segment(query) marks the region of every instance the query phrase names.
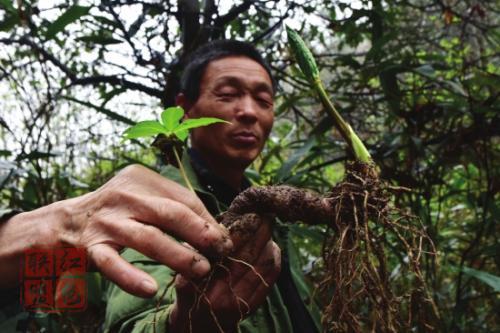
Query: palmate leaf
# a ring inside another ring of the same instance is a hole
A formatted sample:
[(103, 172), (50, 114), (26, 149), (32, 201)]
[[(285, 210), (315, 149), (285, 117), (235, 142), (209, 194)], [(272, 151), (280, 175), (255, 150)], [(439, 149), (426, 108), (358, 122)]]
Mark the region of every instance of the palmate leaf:
[(179, 123), (182, 118), (184, 114), (184, 110), (180, 107), (170, 107), (161, 113), (161, 118), (163, 125), (169, 132), (174, 131), (177, 126), (179, 126)]
[(134, 126), (126, 130), (123, 136), (126, 139), (131, 139), (154, 136), (159, 134), (163, 134), (168, 138), (172, 139), (176, 138), (183, 142), (186, 140), (189, 134), (189, 130), (195, 128), (223, 122), (230, 123), (219, 118), (206, 117), (194, 119), (187, 119), (180, 123), (184, 115), (184, 110), (180, 107), (170, 107), (161, 113), (161, 122), (151, 120), (139, 122)]
[(165, 127), (158, 122), (148, 120), (150, 121), (143, 121), (138, 123), (132, 127), (126, 130), (123, 136), (127, 139), (133, 139), (143, 137), (148, 137), (160, 134), (162, 133), (168, 136), (169, 134)]
[(184, 120), (179, 126), (175, 128), (174, 133), (187, 130), (194, 128), (205, 126), (216, 123), (225, 123), (229, 124), (231, 123), (218, 118), (208, 117), (202, 117), (204, 118), (188, 119)]

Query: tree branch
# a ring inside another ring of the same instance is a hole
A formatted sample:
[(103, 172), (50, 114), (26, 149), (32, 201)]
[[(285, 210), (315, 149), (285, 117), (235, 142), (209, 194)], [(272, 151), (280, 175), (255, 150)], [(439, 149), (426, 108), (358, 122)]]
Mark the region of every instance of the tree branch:
[(146, 86), (142, 84), (124, 79), (117, 76), (111, 76), (101, 75), (79, 78), (64, 64), (52, 54), (25, 36), (24, 36), (19, 39), (7, 39), (9, 38), (0, 39), (0, 43), (7, 45), (18, 44), (28, 46), (43, 56), (44, 59), (49, 61), (58, 68), (69, 78), (71, 82), (67, 87), (78, 85), (96, 85), (102, 83), (108, 83), (114, 85), (120, 85), (128, 89), (140, 91), (152, 96), (162, 99), (163, 98), (163, 94), (162, 90)]

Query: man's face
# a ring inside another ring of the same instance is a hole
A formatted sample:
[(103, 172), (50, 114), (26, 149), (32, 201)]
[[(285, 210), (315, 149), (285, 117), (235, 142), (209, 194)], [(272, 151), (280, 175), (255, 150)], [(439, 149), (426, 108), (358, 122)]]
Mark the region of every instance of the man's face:
[(200, 94), (198, 100), (187, 111), (188, 118), (209, 117), (215, 117), (223, 119), (232, 123), (232, 125), (221, 123), (194, 129), (191, 134), (192, 146), (199, 150), (205, 158), (210, 159), (218, 164), (225, 161), (239, 167), (247, 167), (260, 153), (271, 130), (274, 118), (273, 101), (273, 92), (271, 79), (266, 71), (260, 64), (249, 58), (241, 56), (230, 56), (210, 62), (206, 68), (200, 84)]

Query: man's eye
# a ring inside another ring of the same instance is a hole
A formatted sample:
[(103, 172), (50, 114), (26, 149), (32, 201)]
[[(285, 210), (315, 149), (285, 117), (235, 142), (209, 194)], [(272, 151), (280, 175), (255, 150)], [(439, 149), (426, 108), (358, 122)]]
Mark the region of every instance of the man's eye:
[(231, 99), (237, 97), (237, 93), (222, 93), (218, 94), (218, 98), (219, 97), (223, 99)]
[(269, 108), (270, 107), (274, 104), (273, 103), (266, 99), (260, 98), (258, 98), (257, 101), (261, 106)]

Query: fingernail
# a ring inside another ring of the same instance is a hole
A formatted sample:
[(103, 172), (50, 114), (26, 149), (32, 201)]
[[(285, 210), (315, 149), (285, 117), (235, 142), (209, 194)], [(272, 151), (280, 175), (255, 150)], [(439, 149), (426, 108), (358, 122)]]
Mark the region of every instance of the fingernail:
[(210, 264), (207, 259), (200, 257), (193, 257), (193, 262), (192, 269), (195, 275), (199, 276), (200, 277), (204, 276), (209, 272), (211, 268)]
[(148, 280), (143, 280), (141, 283), (141, 287), (143, 291), (149, 294), (153, 294), (157, 292), (157, 287), (156, 283), (154, 283)]
[(219, 223), (218, 225), (224, 234), (225, 235), (229, 236), (229, 231), (224, 225)]
[(230, 254), (233, 248), (233, 243), (229, 236), (223, 236), (220, 240), (213, 244), (213, 247), (217, 255), (222, 255), (222, 256)]

